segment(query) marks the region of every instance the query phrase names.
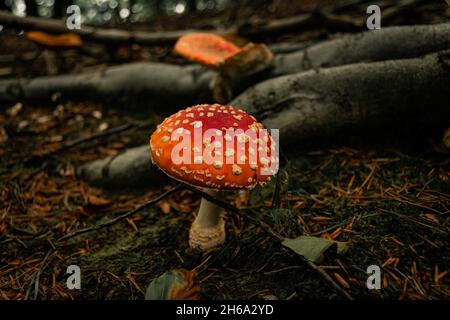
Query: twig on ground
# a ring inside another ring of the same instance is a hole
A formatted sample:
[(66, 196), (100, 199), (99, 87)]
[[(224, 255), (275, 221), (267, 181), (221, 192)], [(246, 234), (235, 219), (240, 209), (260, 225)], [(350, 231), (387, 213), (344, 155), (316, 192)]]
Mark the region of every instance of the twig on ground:
[[(231, 205), (223, 201), (219, 200), (200, 190), (194, 187), (190, 186), (185, 186), (190, 190), (200, 195), (207, 200), (227, 210), (244, 218), (257, 225), (271, 236), (275, 240), (278, 242), (282, 242), (286, 239), (274, 231), (269, 225), (262, 221), (251, 216)], [(329, 276), (327, 272), (313, 262), (307, 260), (303, 258), (303, 259), (310, 268), (318, 273), (324, 279), (337, 291), (342, 294), (345, 298), (349, 300), (353, 300), (353, 298), (347, 291), (342, 288)]]
[(34, 300), (37, 300), (38, 295), (39, 291), (39, 284), (40, 276), (45, 266), (45, 264), (48, 258), (53, 251), (53, 249), (49, 249), (51, 250), (48, 250), (43, 259), (38, 269), (33, 275), (28, 288), (25, 295), (24, 300), (28, 300), (28, 299), (34, 284)]
[(183, 185), (180, 184), (165, 192), (156, 198), (149, 201), (139, 206), (134, 209), (106, 222), (100, 224), (75, 231), (59, 238), (57, 241), (58, 242), (69, 239), (82, 234), (109, 226), (110, 226), (131, 216), (140, 211), (158, 202), (164, 198), (177, 191), (182, 189)]

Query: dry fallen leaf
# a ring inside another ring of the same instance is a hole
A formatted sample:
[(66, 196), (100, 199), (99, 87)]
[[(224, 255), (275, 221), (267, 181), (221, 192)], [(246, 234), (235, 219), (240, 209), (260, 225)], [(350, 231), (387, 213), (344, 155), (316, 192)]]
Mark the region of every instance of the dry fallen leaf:
[(8, 135), (6, 131), (3, 127), (0, 127), (0, 143), (3, 143), (7, 141), (8, 139)]
[(183, 269), (175, 269), (165, 273), (151, 282), (147, 289), (145, 297), (146, 300), (200, 300), (200, 286), (196, 278), (196, 272)]
[(108, 124), (109, 123), (103, 122), (98, 126), (97, 131), (101, 131), (99, 132), (107, 130), (109, 126)]
[(159, 204), (158, 204), (161, 210), (164, 214), (168, 214), (170, 212), (171, 208), (170, 203), (168, 201), (164, 200), (164, 201), (159, 202)]
[(14, 117), (21, 111), (23, 107), (22, 103), (19, 102), (17, 103), (6, 111), (9, 116)]
[(95, 206), (102, 206), (107, 205), (111, 202), (109, 200), (100, 196), (94, 195), (90, 194), (92, 195), (88, 195), (88, 204)]

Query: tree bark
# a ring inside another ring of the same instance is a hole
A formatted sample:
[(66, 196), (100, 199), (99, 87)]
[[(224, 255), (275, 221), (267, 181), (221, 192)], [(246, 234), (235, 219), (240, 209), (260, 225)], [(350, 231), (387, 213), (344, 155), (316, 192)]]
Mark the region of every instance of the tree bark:
[(231, 105), (244, 109), (262, 121), (267, 127), (280, 129), (280, 144), (284, 146), (297, 145), (323, 139), (332, 139), (338, 133), (351, 133), (355, 134), (369, 130), (379, 130), (388, 124), (394, 124), (399, 127), (404, 126), (412, 129), (416, 124), (442, 126), (450, 124), (450, 50), (419, 58), (369, 63), (360, 63), (325, 69), (314, 70), (280, 77), (265, 81), (249, 89), (232, 101)]
[(113, 189), (133, 189), (141, 187), (154, 186), (158, 186), (165, 179), (165, 175), (152, 164), (150, 157), (149, 145), (145, 145), (139, 147), (128, 149), (119, 155), (106, 157), (106, 158), (94, 161), (78, 168), (77, 175), (95, 185)]
[[(450, 98), (450, 50), (433, 54), (420, 58), (370, 63), (362, 63), (325, 69), (313, 70), (268, 80), (249, 89), (233, 101), (231, 105), (241, 108), (254, 115), (268, 128), (280, 129), (280, 144), (285, 154), (289, 155), (289, 151), (298, 149), (302, 145), (314, 144), (320, 139), (327, 139), (330, 143), (340, 134), (357, 134), (369, 131), (382, 131), (387, 123), (406, 126), (412, 130), (419, 124), (423, 126), (438, 125), (449, 126), (450, 110), (447, 105)], [(120, 158), (115, 159), (111, 157), (89, 163), (79, 168), (78, 173), (80, 177), (98, 186), (120, 188), (131, 186), (137, 183), (150, 185), (156, 168), (151, 166), (148, 145), (125, 151)], [(106, 164), (114, 167), (114, 171), (110, 170), (108, 175), (102, 174)], [(133, 179), (127, 179), (127, 174), (133, 174)]]
[(450, 23), (432, 25), (404, 26), (384, 28), (380, 30), (368, 31), (352, 35), (348, 35), (338, 38), (313, 45), (303, 50), (288, 54), (278, 56), (275, 63), (275, 67), (272, 72), (272, 76), (276, 76), (303, 71), (316, 68), (336, 66), (366, 61), (381, 61), (391, 59), (402, 59), (420, 56), (425, 54), (450, 48)]
[(82, 100), (91, 100), (129, 110), (134, 106), (138, 106), (140, 110), (164, 113), (170, 112), (181, 106), (187, 106), (193, 103), (198, 103), (202, 101), (211, 102), (211, 95), (208, 87), (213, 73), (198, 66), (179, 66), (156, 63), (136, 63), (127, 65), (108, 68), (104, 71), (90, 74), (55, 76), (42, 77), (29, 80), (25, 79), (20, 79), (0, 81), (0, 101), (8, 102), (15, 101), (50, 101), (53, 93), (59, 93), (63, 99)]

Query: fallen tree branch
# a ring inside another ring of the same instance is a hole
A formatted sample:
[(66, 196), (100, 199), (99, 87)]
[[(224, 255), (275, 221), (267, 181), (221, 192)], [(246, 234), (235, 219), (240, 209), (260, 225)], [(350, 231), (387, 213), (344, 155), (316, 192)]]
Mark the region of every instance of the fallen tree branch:
[(274, 68), (270, 77), (285, 75), (318, 68), (339, 66), (361, 62), (371, 62), (418, 57), (433, 52), (450, 49), (450, 23), (443, 23), (434, 25), (402, 26), (385, 28), (378, 30), (364, 32), (352, 35), (348, 35), (316, 44), (305, 49), (289, 54), (277, 56)]
[[(127, 108), (134, 107), (145, 111), (150, 108), (154, 111), (166, 114), (182, 107), (202, 102), (212, 102), (210, 85), (214, 76), (213, 72), (197, 66), (176, 66), (159, 63), (137, 63), (112, 67), (98, 73), (41, 77), (29, 80), (25, 79), (0, 80), (0, 102), (49, 100), (56, 91), (65, 99), (78, 100), (92, 100)], [(239, 79), (233, 86), (233, 92), (239, 93), (254, 84), (266, 79), (322, 67), (329, 67), (368, 61), (381, 61), (389, 59), (402, 59), (421, 56), (425, 54), (450, 48), (450, 23), (433, 25), (394, 27), (360, 33), (322, 42), (293, 53), (276, 55), (273, 68), (249, 78)]]
[(138, 212), (143, 210), (153, 205), (168, 196), (183, 188), (183, 184), (178, 184), (178, 185), (169, 190), (165, 192), (159, 196), (139, 206), (132, 210), (120, 215), (115, 218), (108, 221), (100, 224), (75, 231), (59, 238), (56, 242), (60, 242), (77, 236), (83, 234), (103, 228), (110, 226), (127, 218), (132, 216)]
[(35, 17), (20, 17), (8, 12), (0, 11), (0, 24), (10, 27), (21, 28), (27, 30), (37, 30), (55, 34), (70, 32), (76, 33), (84, 39), (94, 41), (99, 41), (109, 43), (137, 43), (143, 45), (151, 45), (170, 44), (175, 43), (178, 38), (184, 35), (195, 32), (209, 32), (221, 35), (232, 34), (253, 38), (270, 34), (277, 34), (298, 29), (304, 29), (319, 26), (331, 29), (335, 31), (354, 31), (361, 30), (362, 26), (349, 20), (338, 17), (328, 13), (307, 13), (286, 18), (273, 20), (266, 22), (249, 22), (238, 26), (225, 29), (207, 30), (197, 30), (193, 29), (155, 32), (151, 32), (135, 30), (126, 30), (109, 28), (105, 28), (83, 25), (80, 29), (68, 30), (66, 25), (63, 21), (55, 19), (46, 19)]
[(394, 125), (398, 127), (416, 128), (418, 126), (448, 126), (450, 115), (449, 101), (450, 97), (450, 50), (428, 55), (422, 58), (386, 61), (382, 62), (354, 64), (332, 68), (315, 70), (276, 78), (263, 82), (249, 89), (232, 101), (231, 105), (241, 108), (261, 119), (267, 128), (280, 128), (280, 144), (286, 146), (293, 144), (297, 145), (321, 139), (330, 140), (337, 133), (346, 133), (357, 134), (374, 130), (381, 130), (387, 125)]
[(150, 156), (149, 144), (137, 147), (128, 149), (117, 155), (111, 156), (88, 163), (77, 168), (77, 176), (90, 183), (97, 186), (106, 188), (115, 189), (143, 187), (149, 187), (158, 185), (167, 178), (157, 167), (153, 165)]
[[(450, 63), (449, 52), (440, 52), (422, 58), (370, 63), (364, 63), (306, 72), (268, 80), (249, 89), (233, 101), (230, 105), (241, 108), (254, 115), (264, 123), (266, 128), (280, 128), (280, 143), (286, 153), (291, 145), (295, 145), (294, 151), (301, 145), (315, 144), (320, 140), (330, 142), (345, 134), (350, 135), (366, 134), (370, 132), (383, 132), (386, 127), (425, 128), (436, 126), (448, 127), (450, 116), (448, 105), (450, 98)], [(126, 151), (115, 158), (110, 157), (85, 164), (77, 169), (78, 175), (92, 184), (109, 188), (117, 188), (130, 187), (137, 184), (148, 185), (157, 177), (164, 178), (151, 163), (148, 145), (144, 145)]]
[(143, 110), (150, 110), (163, 113), (172, 111), (181, 106), (202, 101), (212, 101), (209, 86), (213, 73), (198, 66), (188, 66), (184, 67), (159, 63), (135, 63), (127, 65), (111, 67), (99, 72), (86, 74), (41, 77), (33, 79), (24, 79), (4, 80), (0, 81), (0, 101), (6, 102), (19, 101), (50, 101), (54, 93), (59, 93), (63, 99), (78, 100), (90, 100), (112, 105), (128, 110), (133, 106), (138, 106)]
[(84, 25), (79, 29), (69, 30), (64, 21), (56, 19), (47, 19), (29, 16), (27, 17), (20, 17), (8, 12), (0, 11), (0, 24), (10, 27), (21, 28), (27, 30), (37, 30), (45, 32), (58, 34), (62, 33), (73, 32), (79, 35), (84, 39), (94, 41), (100, 41), (110, 43), (137, 43), (147, 45), (170, 43), (175, 42), (180, 36), (192, 32), (196, 30), (186, 30), (170, 31), (156, 32), (134, 31), (130, 31), (118, 29), (106, 28), (100, 28)]
[(237, 30), (236, 34), (254, 39), (262, 37), (266, 37), (271, 35), (275, 35), (290, 31), (305, 30), (316, 28), (323, 28), (341, 32), (354, 32), (362, 30), (362, 23), (332, 15), (333, 14), (325, 14), (322, 12), (313, 12), (276, 20), (271, 20), (264, 22), (255, 23), (250, 22), (242, 24)]
[(34, 300), (37, 300), (39, 293), (39, 285), (40, 277), (45, 267), (46, 262), (48, 258), (54, 251), (53, 249), (49, 249), (40, 263), (38, 268), (35, 272), (31, 278), (30, 283), (25, 294), (24, 299), (24, 300), (28, 300), (31, 293), (31, 290), (34, 289)]

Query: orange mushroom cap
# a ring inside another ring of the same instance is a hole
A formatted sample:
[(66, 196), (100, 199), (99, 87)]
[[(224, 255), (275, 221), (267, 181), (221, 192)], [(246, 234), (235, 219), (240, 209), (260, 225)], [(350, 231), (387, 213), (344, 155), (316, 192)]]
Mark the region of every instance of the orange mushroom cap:
[(276, 145), (269, 133), (254, 117), (241, 110), (228, 106), (216, 104), (211, 105), (203, 104), (182, 110), (164, 120), (152, 135), (150, 141), (150, 149), (152, 161), (168, 175), (173, 178), (195, 186), (214, 189), (236, 190), (246, 188), (250, 189), (269, 180), (271, 175), (277, 173), (279, 160)]
[(205, 33), (192, 33), (179, 38), (175, 45), (175, 51), (188, 59), (198, 62), (212, 68), (217, 68), (228, 58), (234, 55), (240, 51), (240, 49), (232, 43), (217, 35)]
[(69, 33), (58, 35), (54, 35), (46, 33), (39, 31), (30, 31), (26, 33), (26, 38), (30, 40), (39, 44), (52, 47), (79, 47), (83, 44), (80, 36), (74, 33)]

